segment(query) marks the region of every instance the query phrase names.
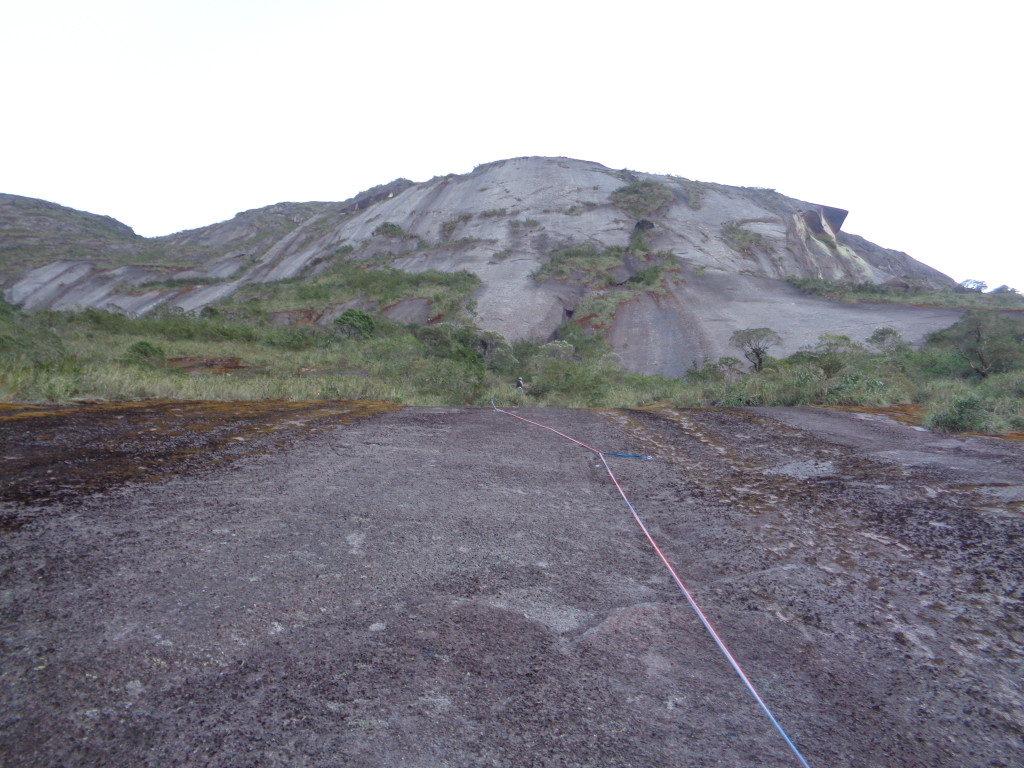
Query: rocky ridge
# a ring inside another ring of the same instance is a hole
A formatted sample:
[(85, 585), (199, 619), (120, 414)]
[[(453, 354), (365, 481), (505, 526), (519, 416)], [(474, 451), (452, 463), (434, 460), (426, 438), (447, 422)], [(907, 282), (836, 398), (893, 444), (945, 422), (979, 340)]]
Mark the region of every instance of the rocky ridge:
[[(783, 354), (815, 340), (821, 332), (843, 333), (860, 340), (882, 325), (893, 326), (913, 342), (959, 318), (956, 311), (889, 305), (846, 305), (802, 294), (782, 279), (790, 276), (877, 283), (901, 282), (951, 285), (950, 278), (900, 252), (883, 248), (841, 230), (847, 212), (830, 206), (795, 200), (769, 189), (732, 187), (669, 176), (612, 170), (596, 163), (560, 158), (523, 157), (481, 165), (468, 174), (439, 177), (420, 184), (400, 178), (343, 202), (283, 203), (239, 214), (229, 221), (160, 238), (142, 238), (114, 220), (10, 195), (0, 196), (0, 275), (6, 300), (27, 309), (93, 307), (140, 314), (168, 305), (191, 313), (227, 297), (245, 284), (315, 277), (340, 259), (410, 271), (470, 271), (482, 280), (474, 298), (478, 325), (510, 338), (548, 339), (565, 320), (580, 321), (607, 335), (629, 369), (678, 376), (692, 363), (729, 353), (728, 338), (737, 328), (771, 326), (784, 336)], [(390, 309), (403, 319), (424, 322), (435, 316), (425, 301)], [(343, 310), (340, 305), (313, 320), (327, 323)]]

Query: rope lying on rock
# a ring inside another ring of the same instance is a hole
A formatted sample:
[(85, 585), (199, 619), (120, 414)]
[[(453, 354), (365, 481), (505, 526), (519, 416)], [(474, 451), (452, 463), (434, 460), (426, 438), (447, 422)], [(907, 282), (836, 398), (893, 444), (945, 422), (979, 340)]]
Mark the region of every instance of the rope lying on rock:
[(495, 411), (548, 430), (580, 446), (598, 454), (609, 476), (628, 507), (633, 517), (687, 601), (718, 647), (804, 768), (811, 768), (807, 762), (776, 719), (751, 682), (698, 605), (654, 539), (612, 471), (605, 456), (647, 459), (654, 457), (604, 452), (573, 438), (546, 425), (538, 423), (497, 407), (492, 400), (492, 406)]

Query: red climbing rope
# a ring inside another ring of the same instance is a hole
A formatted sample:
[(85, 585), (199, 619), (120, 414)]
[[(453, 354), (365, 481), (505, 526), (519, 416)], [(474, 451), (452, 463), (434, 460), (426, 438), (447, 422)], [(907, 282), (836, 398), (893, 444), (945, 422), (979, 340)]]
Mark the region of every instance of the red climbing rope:
[(492, 401), (492, 407), (498, 412), (550, 431), (580, 446), (598, 454), (609, 476), (628, 507), (633, 517), (658, 556), (668, 570), (676, 584), (718, 647), (804, 768), (811, 768), (807, 762), (773, 715), (751, 682), (698, 605), (654, 539), (612, 471), (605, 457), (607, 455), (621, 455), (634, 456), (627, 454), (610, 454), (597, 449), (548, 426), (525, 418), (513, 413), (497, 408)]

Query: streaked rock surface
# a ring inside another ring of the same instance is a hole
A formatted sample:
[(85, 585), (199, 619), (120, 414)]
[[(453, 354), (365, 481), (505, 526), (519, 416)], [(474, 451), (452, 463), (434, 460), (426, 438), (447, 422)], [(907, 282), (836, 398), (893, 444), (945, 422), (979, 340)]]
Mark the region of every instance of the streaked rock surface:
[[(825, 205), (796, 200), (767, 189), (732, 187), (675, 177), (609, 169), (599, 164), (562, 158), (524, 157), (481, 165), (469, 174), (440, 177), (419, 184), (401, 179), (340, 203), (285, 203), (239, 214), (229, 221), (160, 238), (144, 239), (114, 220), (10, 195), (0, 195), (0, 244), (7, 255), (0, 268), (6, 299), (27, 309), (93, 307), (143, 314), (165, 304), (194, 312), (247, 284), (313, 276), (337, 259), (389, 261), (393, 267), (411, 272), (467, 270), (483, 281), (475, 297), (478, 325), (510, 338), (549, 338), (564, 320), (576, 319), (581, 300), (596, 293), (612, 301), (611, 317), (593, 324), (606, 332), (629, 369), (678, 376), (692, 363), (730, 353), (727, 342), (732, 332), (744, 327), (773, 327), (785, 338), (781, 353), (791, 352), (827, 331), (863, 339), (879, 326), (891, 325), (912, 342), (957, 320), (960, 312), (904, 306), (843, 304), (802, 294), (781, 279), (790, 276), (882, 283), (895, 280), (950, 286), (951, 279), (902, 253), (880, 247), (840, 229), (847, 212)], [(589, 243), (599, 250), (628, 247), (639, 230), (654, 262), (627, 258), (610, 273), (612, 286), (594, 286), (581, 279), (539, 280), (535, 276), (556, 250)], [(629, 183), (655, 181), (672, 198), (640, 217), (613, 202), (613, 194)], [(640, 290), (627, 280), (652, 262), (664, 269), (660, 285)], [(428, 307), (379, 308), (398, 319), (432, 317)], [(146, 290), (146, 282), (197, 279), (200, 285)], [(318, 319), (325, 323), (338, 314), (337, 306)], [(730, 232), (748, 239), (739, 245)], [(89, 248), (75, 247), (84, 237)]]

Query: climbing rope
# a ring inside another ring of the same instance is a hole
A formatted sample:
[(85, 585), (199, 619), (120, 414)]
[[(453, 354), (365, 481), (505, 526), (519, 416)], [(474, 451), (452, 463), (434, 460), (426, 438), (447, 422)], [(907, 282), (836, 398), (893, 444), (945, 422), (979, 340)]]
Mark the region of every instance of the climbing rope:
[(530, 420), (513, 413), (497, 408), (493, 399), (491, 401), (492, 407), (495, 411), (512, 417), (547, 430), (600, 455), (640, 459), (649, 460), (654, 457), (633, 454), (615, 453), (604, 452), (594, 448), (548, 426)]
[(620, 485), (605, 457), (607, 456), (646, 459), (654, 457), (604, 452), (545, 425), (528, 419), (497, 407), (492, 399), (491, 404), (495, 411), (545, 429), (597, 454), (600, 458), (610, 478), (648, 541), (669, 572), (672, 578), (699, 619), (716, 644), (786, 743), (804, 768), (811, 768), (774, 716), (736, 660), (709, 621), (671, 564), (655, 541), (642, 519)]

